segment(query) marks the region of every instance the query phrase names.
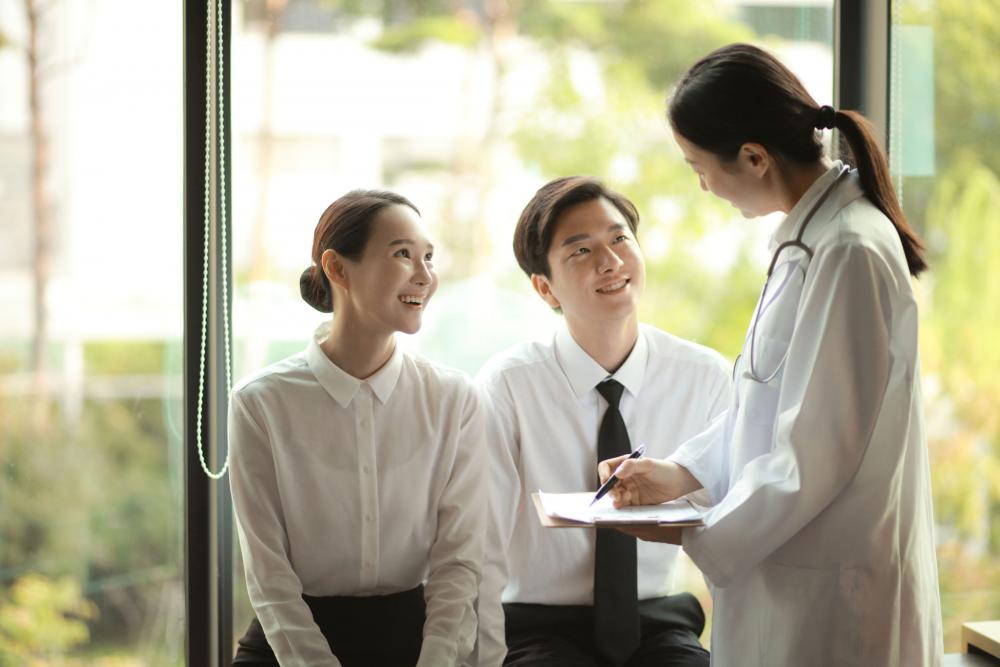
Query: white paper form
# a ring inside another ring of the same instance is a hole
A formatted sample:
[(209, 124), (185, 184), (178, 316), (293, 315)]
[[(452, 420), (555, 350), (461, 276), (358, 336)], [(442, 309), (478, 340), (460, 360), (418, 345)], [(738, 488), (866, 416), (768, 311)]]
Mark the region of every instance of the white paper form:
[(568, 493), (546, 493), (539, 490), (539, 497), (544, 511), (548, 516), (591, 524), (662, 524), (700, 522), (703, 514), (686, 499), (681, 499), (658, 505), (642, 506), (633, 506), (615, 509), (610, 495), (605, 496), (591, 507), (594, 492)]

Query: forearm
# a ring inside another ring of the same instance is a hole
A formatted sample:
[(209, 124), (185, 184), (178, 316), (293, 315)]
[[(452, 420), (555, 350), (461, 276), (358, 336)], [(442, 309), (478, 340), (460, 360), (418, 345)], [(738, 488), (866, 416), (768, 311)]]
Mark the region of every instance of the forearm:
[(446, 665), (458, 665), (468, 656), (474, 644), (477, 626), (474, 604), (478, 581), (478, 574), (474, 568), (459, 562), (455, 562), (436, 569), (429, 578), (425, 590), (427, 601), (427, 619), (424, 626), (424, 637), (418, 666), (423, 667)]
[(674, 461), (668, 460), (666, 463), (671, 486), (676, 490), (676, 497), (681, 497), (693, 492), (697, 491), (703, 488), (701, 482), (683, 465)]

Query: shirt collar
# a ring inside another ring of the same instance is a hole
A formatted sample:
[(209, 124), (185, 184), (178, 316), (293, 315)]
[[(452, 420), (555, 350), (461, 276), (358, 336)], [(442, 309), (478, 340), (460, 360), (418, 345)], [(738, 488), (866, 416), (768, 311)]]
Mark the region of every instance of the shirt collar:
[(343, 370), (330, 360), (320, 346), (329, 334), (329, 323), (325, 323), (316, 329), (306, 349), (306, 358), (310, 369), (326, 392), (343, 407), (348, 407), (363, 383), (369, 385), (375, 395), (383, 405), (389, 399), (400, 376), (402, 368), (402, 353), (397, 344), (388, 362), (372, 375), (364, 380), (360, 380)]
[(831, 187), (843, 170), (844, 166), (842, 162), (838, 160), (833, 162), (832, 166), (809, 187), (770, 238), (770, 247), (773, 251), (780, 243), (790, 240), (795, 237), (802, 219), (822, 195)]
[(364, 381), (369, 384), (377, 398), (382, 404), (386, 403), (392, 394), (394, 389), (401, 374), (403, 363), (403, 354), (397, 343), (389, 360), (377, 371), (371, 376)]
[(567, 327), (563, 326), (555, 334), (555, 347), (557, 361), (569, 381), (575, 396), (579, 400), (595, 389), (596, 385), (606, 379), (612, 378), (619, 382), (635, 397), (641, 389), (648, 358), (648, 344), (641, 328), (638, 333), (636, 342), (624, 363), (615, 373), (611, 375), (585, 351), (573, 338)]

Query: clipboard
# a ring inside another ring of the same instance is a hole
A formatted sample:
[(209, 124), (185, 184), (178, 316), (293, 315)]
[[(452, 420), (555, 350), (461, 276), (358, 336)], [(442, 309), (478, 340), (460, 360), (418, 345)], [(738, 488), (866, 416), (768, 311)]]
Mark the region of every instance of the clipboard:
[(651, 524), (647, 522), (606, 524), (600, 523), (577, 521), (551, 516), (546, 513), (538, 492), (533, 492), (531, 496), (538, 518), (542, 526), (548, 528), (612, 528), (632, 526), (634, 527), (653, 528), (661, 527), (667, 529), (672, 528), (703, 526), (703, 519), (656, 524)]

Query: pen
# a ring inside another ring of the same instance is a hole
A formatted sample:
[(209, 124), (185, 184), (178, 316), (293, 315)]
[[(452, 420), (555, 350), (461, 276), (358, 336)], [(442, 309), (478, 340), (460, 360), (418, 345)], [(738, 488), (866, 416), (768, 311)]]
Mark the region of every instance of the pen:
[[(591, 506), (599, 500), (611, 490), (619, 480), (616, 473), (621, 469), (621, 464), (597, 491), (589, 506)], [(632, 459), (636, 459), (642, 456), (646, 448), (645, 444), (641, 444), (638, 448), (629, 455), (627, 460)], [(623, 460), (622, 465), (625, 464)]]

